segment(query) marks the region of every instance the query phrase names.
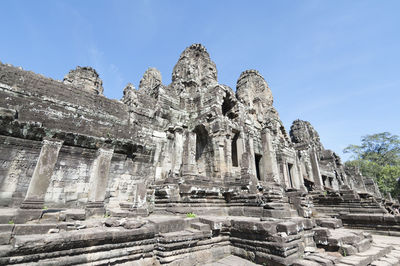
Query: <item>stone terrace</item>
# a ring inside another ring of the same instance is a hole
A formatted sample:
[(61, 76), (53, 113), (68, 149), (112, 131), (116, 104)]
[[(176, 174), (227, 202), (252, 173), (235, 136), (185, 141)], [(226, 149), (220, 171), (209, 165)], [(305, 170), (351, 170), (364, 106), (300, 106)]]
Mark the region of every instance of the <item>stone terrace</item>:
[(273, 104), (272, 90), (257, 70), (246, 70), (239, 76), (235, 90), (218, 82), (217, 68), (204, 46), (195, 43), (183, 51), (173, 69), (171, 85), (163, 85), (161, 72), (151, 67), (145, 72), (137, 90), (128, 83), (120, 101), (106, 98), (100, 75), (92, 67), (78, 67), (66, 74), (63, 81), (58, 81), (6, 64), (0, 64), (0, 265), (255, 265), (400, 265), (399, 239), (393, 236), (389, 242), (376, 233), (396, 236), (400, 230), (399, 202), (383, 197), (372, 178), (362, 176), (357, 169), (344, 167), (339, 156), (322, 145), (318, 134), (308, 121), (295, 120), (287, 133)]

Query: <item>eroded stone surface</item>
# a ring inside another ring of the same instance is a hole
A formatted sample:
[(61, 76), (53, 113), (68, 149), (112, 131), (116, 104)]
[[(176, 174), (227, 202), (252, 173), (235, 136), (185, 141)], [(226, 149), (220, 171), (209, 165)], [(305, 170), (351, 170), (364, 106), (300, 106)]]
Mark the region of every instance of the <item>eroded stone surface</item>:
[(76, 87), (82, 89), (98, 94), (103, 94), (103, 90), (102, 81), (99, 77), (99, 76), (96, 70), (90, 67), (82, 67), (78, 66), (75, 70), (71, 70), (64, 78), (63, 82), (68, 85), (71, 85)]
[[(400, 231), (399, 204), (392, 199), (383, 199), (373, 179), (362, 176), (357, 169), (345, 168), (337, 154), (323, 146), (317, 132), (308, 121), (295, 120), (288, 134), (273, 104), (272, 92), (262, 75), (256, 70), (245, 70), (238, 79), (236, 91), (218, 82), (216, 65), (203, 45), (194, 44), (184, 50), (173, 70), (171, 84), (163, 85), (160, 71), (151, 67), (144, 73), (137, 91), (132, 83), (125, 86), (121, 101), (107, 99), (103, 95), (102, 82), (97, 72), (89, 67), (78, 67), (67, 74), (62, 83), (9, 65), (0, 64), (0, 192), (0, 254), (0, 264), (42, 264), (120, 264), (127, 263), (186, 265), (212, 263), (230, 255), (235, 255), (258, 264), (274, 265), (331, 265), (339, 263), (338, 257), (350, 255), (340, 263), (392, 262), (396, 252), (387, 247), (371, 247), (372, 236), (343, 229), (342, 225), (390, 231)], [(319, 248), (332, 252), (332, 256), (325, 254)]]

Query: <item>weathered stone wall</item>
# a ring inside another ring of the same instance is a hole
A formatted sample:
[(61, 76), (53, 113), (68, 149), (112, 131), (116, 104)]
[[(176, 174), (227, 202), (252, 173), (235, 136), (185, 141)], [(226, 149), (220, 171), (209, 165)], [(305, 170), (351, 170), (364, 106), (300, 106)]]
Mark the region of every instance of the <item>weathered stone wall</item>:
[[(138, 180), (142, 182), (150, 176), (154, 176), (152, 143), (145, 146), (142, 139), (152, 134), (152, 129), (146, 129), (146, 124), (151, 125), (152, 121), (144, 120), (148, 123), (139, 126), (131, 123), (127, 106), (118, 101), (108, 99), (101, 95), (94, 94), (77, 86), (68, 86), (68, 82), (61, 83), (8, 65), (0, 65), (0, 95), (6, 101), (0, 101), (3, 116), (1, 129), (3, 134), (14, 137), (2, 136), (1, 153), (4, 157), (2, 167), (1, 205), (5, 206), (20, 204), (25, 197), (42, 147), (41, 140), (46, 137), (52, 137), (66, 140), (59, 153), (47, 190), (44, 201), (45, 206), (70, 207), (82, 207), (88, 202), (89, 180), (96, 154), (98, 148), (111, 142), (118, 143), (115, 155), (111, 166), (110, 177), (116, 183), (120, 179), (127, 183), (131, 194), (134, 189), (133, 180)], [(111, 184), (107, 194), (109, 198), (116, 197), (115, 184)], [(144, 115), (136, 114), (140, 119)]]
[[(238, 77), (236, 92), (227, 86), (218, 83), (216, 67), (203, 45), (195, 44), (185, 49), (180, 56), (172, 74), (172, 84), (163, 85), (161, 74), (156, 68), (150, 68), (145, 72), (137, 90), (131, 83), (126, 86), (121, 101), (107, 99), (103, 94), (102, 82), (97, 72), (89, 67), (79, 67), (66, 75), (63, 82), (57, 81), (4, 64), (0, 65), (0, 100), (2, 148), (7, 156), (3, 157), (1, 194), (3, 206), (18, 205), (25, 199), (24, 207), (41, 202), (46, 205), (61, 207), (83, 207), (88, 204), (93, 207), (117, 208), (138, 205), (144, 206), (143, 199), (147, 193), (158, 195), (156, 190), (167, 191), (160, 199), (178, 201), (187, 200), (210, 202), (217, 204), (229, 197), (249, 197), (258, 193), (267, 193), (263, 188), (276, 185), (283, 191), (331, 190), (338, 191), (343, 186), (355, 187), (355, 177), (348, 178), (339, 157), (333, 152), (324, 148), (320, 141), (318, 134), (308, 121), (295, 120), (288, 135), (273, 105), (272, 92), (264, 78), (255, 70), (246, 70)], [(46, 161), (46, 148), (41, 141), (48, 139), (61, 145), (52, 164)], [(45, 198), (36, 195), (28, 200), (26, 192), (31, 185), (31, 191), (45, 191)], [(50, 171), (49, 176), (35, 177), (34, 172)], [(35, 186), (36, 178), (42, 182), (40, 188)]]
[(41, 143), (37, 141), (32, 141), (14, 138), (10, 137), (0, 136), (0, 155), (1, 161), (0, 184), (0, 203), (2, 207), (7, 206), (18, 205), (24, 198), (37, 161), (40, 153)]
[[(285, 265), (334, 264), (340, 259), (315, 252), (305, 256), (317, 246), (346, 255), (367, 250), (372, 241), (366, 233), (353, 234), (341, 228), (341, 220), (334, 218), (312, 218), (316, 214), (343, 218), (346, 224), (370, 228), (375, 226), (371, 221), (383, 221), (385, 229), (398, 230), (399, 206), (390, 200), (384, 202), (374, 181), (363, 177), (357, 169), (345, 168), (337, 154), (323, 147), (318, 134), (308, 121), (295, 120), (288, 135), (273, 104), (272, 92), (262, 75), (256, 70), (245, 70), (238, 79), (236, 90), (218, 83), (216, 66), (204, 46), (196, 44), (184, 49), (173, 70), (171, 84), (163, 85), (160, 71), (151, 67), (145, 72), (137, 90), (132, 83), (125, 86), (121, 101), (107, 99), (103, 94), (102, 82), (97, 72), (89, 67), (78, 67), (67, 74), (62, 82), (51, 79), (7, 65), (0, 64), (0, 208), (0, 243), (2, 250), (0, 264), (102, 264), (136, 263), (142, 265), (200, 265), (233, 254), (265, 265)], [(306, 262), (298, 258), (307, 256)]]

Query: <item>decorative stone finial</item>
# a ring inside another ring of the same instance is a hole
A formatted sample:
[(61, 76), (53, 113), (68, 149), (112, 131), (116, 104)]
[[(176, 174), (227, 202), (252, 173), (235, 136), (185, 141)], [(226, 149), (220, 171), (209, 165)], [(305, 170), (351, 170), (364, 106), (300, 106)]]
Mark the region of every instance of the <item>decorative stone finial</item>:
[(104, 90), (102, 84), (102, 80), (100, 79), (98, 74), (95, 69), (94, 69), (90, 67), (83, 67), (77, 66), (77, 68), (73, 70), (70, 71), (64, 78), (63, 83), (68, 85), (72, 85), (78, 88), (82, 89), (98, 94), (102, 95)]

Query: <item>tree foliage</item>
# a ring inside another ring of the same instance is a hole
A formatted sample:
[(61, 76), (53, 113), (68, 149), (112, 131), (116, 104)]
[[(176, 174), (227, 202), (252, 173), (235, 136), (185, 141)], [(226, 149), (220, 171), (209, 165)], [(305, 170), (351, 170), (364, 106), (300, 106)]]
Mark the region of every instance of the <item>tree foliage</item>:
[(400, 196), (400, 187), (398, 181), (400, 177), (400, 141), (399, 136), (386, 132), (363, 136), (361, 139), (361, 145), (350, 145), (343, 150), (344, 153), (352, 153), (352, 160), (346, 162), (346, 165), (351, 166), (357, 166), (360, 170), (363, 176), (374, 178), (382, 192), (386, 194), (390, 193), (394, 197)]

